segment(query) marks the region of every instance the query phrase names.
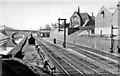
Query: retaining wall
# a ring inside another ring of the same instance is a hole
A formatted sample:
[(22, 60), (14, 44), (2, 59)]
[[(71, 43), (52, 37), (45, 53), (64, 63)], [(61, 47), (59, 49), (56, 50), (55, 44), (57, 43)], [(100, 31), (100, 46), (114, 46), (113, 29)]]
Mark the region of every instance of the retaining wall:
[[(66, 38), (67, 42), (75, 43), (73, 44), (79, 44), (80, 45), (89, 47), (97, 49), (105, 52), (109, 52), (110, 51), (111, 43), (110, 39), (105, 38), (101, 37), (97, 37), (85, 36), (81, 36), (67, 35), (67, 40)], [(54, 31), (52, 32), (51, 33), (51, 38), (55, 38), (58, 39), (63, 40), (64, 38), (63, 32), (60, 32)], [(117, 51), (118, 41), (119, 40), (114, 40), (114, 46), (113, 47), (115, 48), (113, 48), (116, 54)]]

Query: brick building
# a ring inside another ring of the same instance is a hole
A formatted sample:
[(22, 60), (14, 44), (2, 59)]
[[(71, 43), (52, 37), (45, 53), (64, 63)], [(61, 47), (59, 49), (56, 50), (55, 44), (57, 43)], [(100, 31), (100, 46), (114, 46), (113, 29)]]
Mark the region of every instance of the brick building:
[(119, 1), (117, 6), (116, 4), (116, 9), (112, 11), (108, 9), (104, 6), (102, 6), (102, 7), (98, 13), (95, 19), (95, 34), (107, 35), (110, 36), (111, 34), (111, 27), (113, 24), (113, 27), (117, 27), (119, 29), (113, 29), (113, 34), (116, 35), (117, 35), (114, 39), (118, 40), (118, 45), (120, 48), (120, 3)]
[[(75, 30), (76, 31), (76, 30), (80, 30), (82, 27), (91, 27), (86, 30), (90, 30), (91, 32), (94, 33), (95, 17), (93, 16), (93, 13), (92, 13), (92, 16), (89, 15), (88, 13), (82, 13), (80, 12), (80, 8), (78, 7), (78, 11), (75, 11), (71, 17), (70, 19), (70, 26), (69, 27), (72, 28), (72, 31), (73, 29), (77, 29)], [(91, 28), (92, 27), (92, 28)]]
[[(95, 19), (95, 34), (100, 34), (104, 35), (102, 34), (106, 35), (110, 35), (111, 33), (111, 25), (115, 26), (113, 27), (118, 27), (118, 17), (117, 19), (118, 15), (117, 17), (118, 13), (118, 9), (117, 9), (113, 12), (112, 12), (109, 10), (104, 6), (102, 6), (102, 7), (98, 13)], [(114, 30), (114, 34), (116, 34), (117, 36), (118, 32), (117, 30), (116, 30)]]
[[(112, 11), (108, 9), (104, 6), (102, 6), (102, 7), (98, 13), (95, 19), (95, 34), (103, 34), (110, 35), (111, 33), (111, 25), (113, 25), (113, 27), (118, 27), (119, 25), (119, 14), (118, 14), (120, 11), (118, 11), (118, 7), (116, 7), (116, 9)], [(119, 31), (118, 33), (118, 29), (114, 29), (113, 31), (115, 32), (112, 32), (116, 35), (118, 35)]]

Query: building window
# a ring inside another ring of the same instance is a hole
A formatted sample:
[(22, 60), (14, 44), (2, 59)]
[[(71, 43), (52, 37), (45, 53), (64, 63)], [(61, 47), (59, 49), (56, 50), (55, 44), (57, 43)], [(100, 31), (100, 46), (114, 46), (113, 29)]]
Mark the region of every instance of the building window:
[(79, 17), (75, 16), (73, 18), (74, 21), (78, 20), (78, 18)]
[(101, 13), (101, 14), (104, 19), (105, 15), (104, 11), (101, 12)]

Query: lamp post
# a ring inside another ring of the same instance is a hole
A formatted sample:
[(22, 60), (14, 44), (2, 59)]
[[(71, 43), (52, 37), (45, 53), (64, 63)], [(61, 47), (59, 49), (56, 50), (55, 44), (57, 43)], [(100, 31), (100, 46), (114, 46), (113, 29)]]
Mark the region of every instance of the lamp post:
[(59, 29), (58, 30), (60, 31), (60, 21), (64, 21), (64, 38), (63, 47), (66, 48), (66, 20), (68, 19), (62, 19), (58, 18), (59, 26), (58, 27)]

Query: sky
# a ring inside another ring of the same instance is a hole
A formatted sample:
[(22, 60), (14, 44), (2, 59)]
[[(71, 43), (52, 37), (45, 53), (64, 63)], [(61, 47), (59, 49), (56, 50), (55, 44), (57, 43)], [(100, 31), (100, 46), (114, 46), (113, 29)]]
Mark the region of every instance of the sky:
[(37, 30), (41, 27), (43, 27), (47, 24), (57, 23), (58, 22), (58, 18), (63, 18), (67, 19), (67, 22), (70, 22), (70, 18), (73, 14), (75, 10), (76, 12), (79, 5), (80, 9), (80, 12), (87, 12), (90, 16), (93, 11), (95, 17), (103, 5), (109, 9), (109, 8), (113, 8), (109, 10), (113, 10), (115, 9), (117, 4), (119, 0), (0, 0), (0, 11), (3, 11), (1, 12), (0, 13), (0, 25), (4, 25), (17, 29), (24, 29), (33, 30)]

